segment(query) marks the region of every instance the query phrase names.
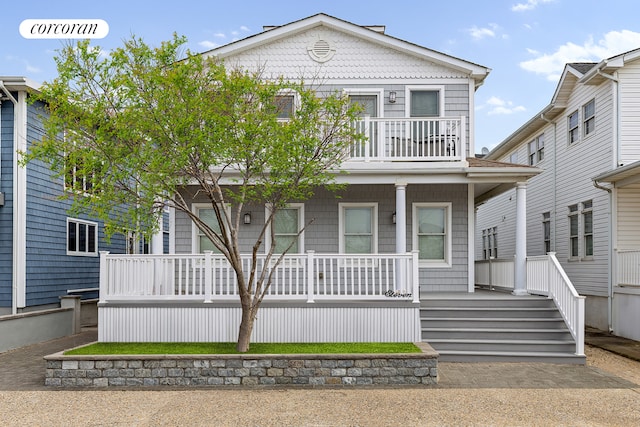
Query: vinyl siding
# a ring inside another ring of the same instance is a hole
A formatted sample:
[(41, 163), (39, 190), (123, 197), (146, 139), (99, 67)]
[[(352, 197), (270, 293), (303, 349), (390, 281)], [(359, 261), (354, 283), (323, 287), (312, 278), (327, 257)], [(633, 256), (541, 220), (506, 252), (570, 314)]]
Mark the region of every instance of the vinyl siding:
[(640, 184), (633, 184), (617, 190), (617, 249), (622, 250), (636, 250), (640, 249)]
[(640, 139), (640, 122), (637, 117), (640, 117), (640, 61), (625, 65), (617, 74), (619, 82), (620, 128), (620, 150), (619, 159), (621, 164), (628, 164), (640, 160), (640, 145), (638, 142)]
[[(395, 253), (395, 226), (390, 218), (395, 210), (395, 187), (391, 185), (351, 185), (336, 195), (320, 188), (313, 198), (304, 203), (305, 216), (306, 222), (315, 219), (305, 232), (304, 239), (305, 250), (314, 250), (320, 253), (339, 253), (339, 203), (348, 202), (378, 202), (378, 253)], [(407, 250), (411, 251), (412, 241), (412, 228), (411, 209), (412, 203), (423, 202), (452, 202), (452, 268), (421, 268), (420, 273), (421, 291), (467, 291), (467, 256), (468, 251), (467, 236), (467, 185), (408, 185), (407, 190)], [(252, 221), (250, 225), (240, 225), (239, 240), (242, 252), (249, 252), (264, 221), (265, 210), (263, 206), (246, 207), (244, 211), (251, 211)], [(192, 225), (187, 216), (180, 212), (176, 212), (176, 253), (190, 253), (192, 249)], [(206, 203), (206, 199), (194, 199), (193, 203)]]

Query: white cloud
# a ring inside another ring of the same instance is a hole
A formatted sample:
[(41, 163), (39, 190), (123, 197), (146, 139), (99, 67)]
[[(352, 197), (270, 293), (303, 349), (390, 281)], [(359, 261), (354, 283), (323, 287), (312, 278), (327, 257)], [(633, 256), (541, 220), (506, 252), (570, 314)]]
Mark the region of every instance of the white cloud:
[(248, 32), (251, 30), (246, 26), (242, 26), (241, 25), (240, 30), (244, 32)]
[(512, 114), (526, 111), (526, 107), (519, 105), (514, 105), (513, 102), (504, 100), (498, 97), (492, 96), (482, 105), (477, 108), (479, 110), (487, 109), (487, 115), (508, 115)]
[(206, 49), (212, 49), (219, 46), (219, 44), (211, 41), (205, 40), (204, 41), (198, 42), (198, 45)]
[[(471, 27), (467, 31), (473, 39), (480, 40), (489, 37), (493, 38), (496, 37), (497, 33), (500, 29), (498, 25), (493, 23), (489, 23), (488, 27), (480, 28), (476, 26)], [(502, 36), (503, 38), (506, 36)]]
[(535, 58), (519, 63), (520, 67), (528, 71), (546, 76), (548, 80), (555, 81), (558, 79), (562, 72), (566, 63), (575, 62), (598, 62), (602, 60), (636, 48), (640, 45), (640, 33), (627, 30), (620, 31), (612, 31), (604, 35), (603, 38), (596, 42), (591, 37), (581, 45), (569, 42), (557, 48), (555, 52), (549, 53), (540, 53), (532, 49), (528, 49), (529, 53), (535, 56)]
[(527, 2), (525, 3), (519, 3), (511, 7), (511, 10), (515, 12), (522, 12), (532, 10), (536, 8), (539, 4), (549, 3), (554, 1), (556, 0), (527, 0)]
[(226, 38), (226, 35), (224, 33), (218, 32), (220, 33), (214, 33), (213, 36), (217, 38)]

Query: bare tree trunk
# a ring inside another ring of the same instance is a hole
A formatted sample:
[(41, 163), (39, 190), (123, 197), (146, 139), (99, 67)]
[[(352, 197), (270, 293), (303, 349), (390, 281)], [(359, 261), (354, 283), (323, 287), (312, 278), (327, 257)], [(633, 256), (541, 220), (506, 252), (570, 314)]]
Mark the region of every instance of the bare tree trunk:
[(242, 314), (241, 323), (239, 329), (238, 339), (236, 347), (236, 350), (243, 353), (248, 351), (250, 346), (250, 340), (255, 318), (254, 313), (251, 302), (249, 296), (248, 301), (241, 301), (242, 309)]

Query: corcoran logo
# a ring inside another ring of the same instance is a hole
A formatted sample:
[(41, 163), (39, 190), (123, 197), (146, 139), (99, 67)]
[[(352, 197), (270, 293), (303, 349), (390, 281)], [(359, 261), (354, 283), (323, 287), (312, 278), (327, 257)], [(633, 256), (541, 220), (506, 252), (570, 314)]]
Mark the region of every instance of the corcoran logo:
[(109, 31), (109, 26), (106, 21), (99, 19), (25, 19), (20, 25), (19, 29), (20, 33), (24, 38), (35, 39), (71, 39), (102, 38), (106, 37)]

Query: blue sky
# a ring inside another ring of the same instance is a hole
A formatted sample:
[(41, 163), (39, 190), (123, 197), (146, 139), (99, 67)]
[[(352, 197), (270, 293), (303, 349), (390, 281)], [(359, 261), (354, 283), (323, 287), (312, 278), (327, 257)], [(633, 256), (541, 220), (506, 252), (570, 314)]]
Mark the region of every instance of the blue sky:
[(212, 0), (149, 1), (24, 0), (3, 5), (0, 29), (0, 76), (25, 76), (37, 82), (52, 80), (56, 74), (54, 56), (63, 43), (59, 40), (25, 39), (19, 33), (19, 24), (26, 19), (101, 19), (109, 23), (109, 35), (93, 42), (108, 51), (133, 34), (143, 37), (147, 43), (154, 45), (169, 38), (175, 32), (188, 38), (188, 48), (198, 52), (258, 33), (264, 25), (281, 25), (321, 12), (361, 25), (385, 25), (387, 34), (491, 68), (491, 73), (476, 93), (476, 152), (483, 147), (494, 147), (550, 102), (565, 62), (594, 62), (640, 47), (640, 21), (637, 17), (637, 0), (494, 0), (490, 1), (368, 0), (273, 0), (269, 1), (249, 0), (224, 1)]

